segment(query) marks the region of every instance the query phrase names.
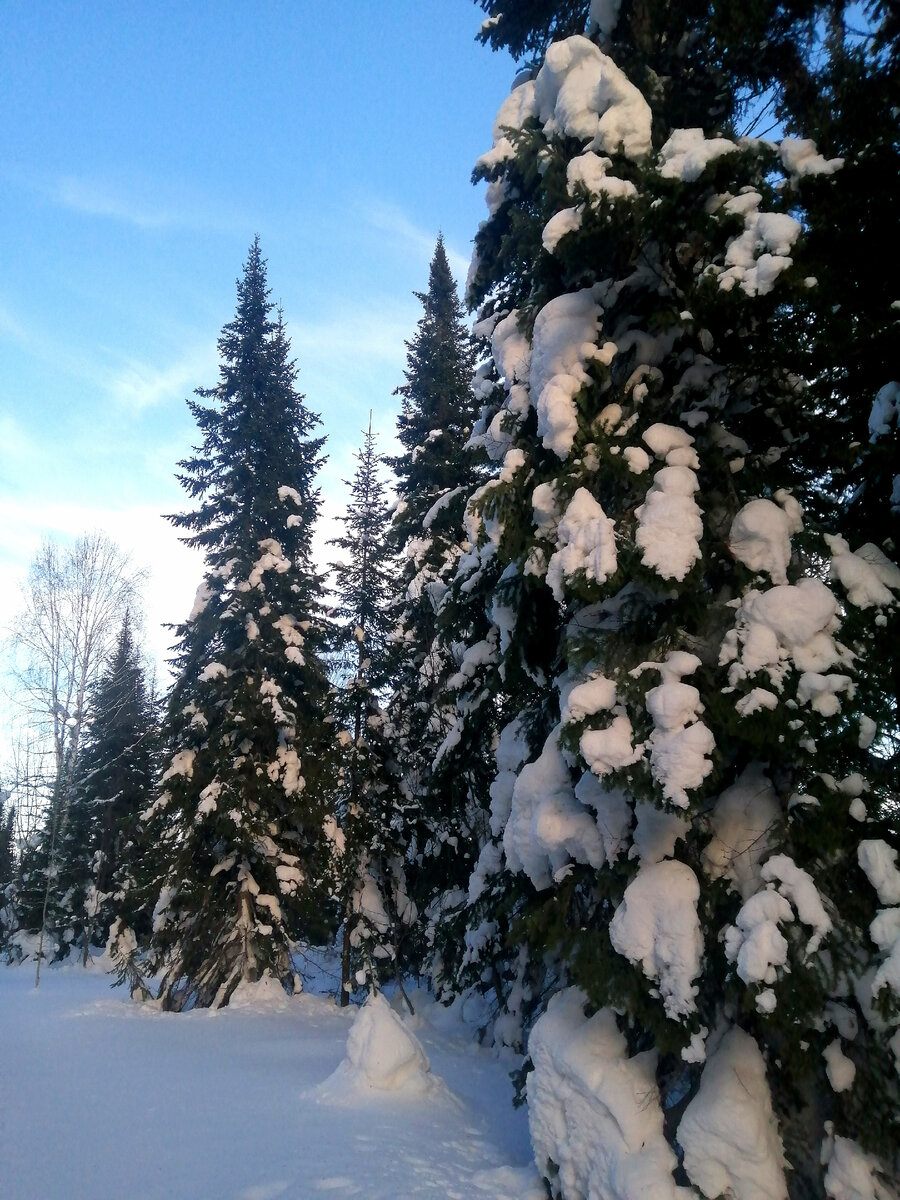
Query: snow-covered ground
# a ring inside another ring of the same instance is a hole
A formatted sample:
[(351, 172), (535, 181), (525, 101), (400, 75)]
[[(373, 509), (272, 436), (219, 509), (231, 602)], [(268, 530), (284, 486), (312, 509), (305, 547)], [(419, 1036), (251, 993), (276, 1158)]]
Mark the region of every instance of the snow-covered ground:
[(32, 965), (0, 968), (0, 1195), (5, 1200), (264, 1200), (362, 1197), (366, 1200), (478, 1200), (540, 1200), (544, 1193), (531, 1166), (526, 1113), (511, 1106), (510, 1063), (475, 1045), (470, 1032), (419, 993), (417, 1016), (405, 1024), (425, 1049), (431, 1072), (385, 1006), (357, 1029), (348, 1054), (348, 1035), (360, 1009), (338, 1010), (329, 997), (307, 994), (290, 999), (262, 987), (225, 1010), (167, 1014), (131, 1001), (98, 966), (46, 968), (36, 992)]

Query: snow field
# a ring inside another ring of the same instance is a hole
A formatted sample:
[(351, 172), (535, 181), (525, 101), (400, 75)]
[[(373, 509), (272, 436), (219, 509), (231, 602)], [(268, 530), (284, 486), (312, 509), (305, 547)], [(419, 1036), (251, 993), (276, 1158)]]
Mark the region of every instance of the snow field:
[[(542, 1193), (532, 1166), (525, 1111), (512, 1108), (511, 1064), (474, 1045), (471, 1033), (421, 994), (412, 1035), (382, 999), (374, 1017), (363, 1009), (337, 1009), (330, 997), (305, 994), (292, 998), (264, 984), (237, 993), (229, 1009), (170, 1014), (131, 1001), (97, 965), (86, 970), (76, 967), (46, 969), (36, 992), (32, 966), (0, 969), (2, 1113), (0, 1117), (0, 1195), (6, 1200), (308, 1200), (318, 1197), (360, 1197), (369, 1200), (471, 1200), (540, 1200)], [(356, 1034), (354, 1077), (336, 1088), (334, 1074), (347, 1056), (350, 1030)]]

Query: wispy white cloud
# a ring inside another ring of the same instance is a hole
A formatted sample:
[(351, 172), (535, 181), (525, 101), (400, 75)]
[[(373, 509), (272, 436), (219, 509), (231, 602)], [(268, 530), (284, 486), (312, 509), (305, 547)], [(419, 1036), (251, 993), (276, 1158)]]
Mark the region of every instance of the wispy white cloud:
[[(438, 229), (426, 230), (416, 224), (397, 206), (379, 201), (368, 204), (364, 211), (364, 217), (368, 225), (382, 234), (394, 239), (397, 244), (413, 250), (418, 258), (428, 263), (433, 255)], [(464, 282), (469, 266), (469, 256), (447, 242), (445, 237), (445, 247), (451, 270), (459, 283)]]
[(214, 342), (190, 347), (174, 361), (161, 366), (134, 359), (126, 359), (104, 377), (103, 385), (116, 403), (132, 411), (138, 412), (167, 401), (184, 399), (198, 386), (211, 386), (217, 377), (218, 359)]
[(0, 339), (10, 340), (28, 353), (54, 365), (71, 375), (105, 391), (116, 404), (132, 412), (138, 412), (167, 401), (184, 399), (198, 386), (210, 386), (217, 379), (218, 357), (215, 337), (194, 338), (160, 364), (124, 355), (106, 346), (83, 347), (75, 354), (42, 330), (29, 326), (15, 315), (11, 307), (0, 298)]
[(15, 463), (19, 465), (35, 458), (39, 449), (36, 439), (13, 414), (0, 411), (0, 462), (7, 464)]
[(106, 185), (72, 176), (65, 176), (55, 181), (50, 191), (51, 198), (61, 206), (87, 215), (108, 218), (144, 228), (158, 228), (186, 223), (185, 214), (163, 207), (151, 205), (134, 197), (117, 194)]
[(179, 181), (169, 182), (149, 176), (118, 180), (69, 174), (54, 177), (37, 175), (6, 167), (2, 171), (3, 179), (23, 189), (39, 195), (57, 206), (82, 215), (120, 222), (144, 230), (179, 228), (227, 231), (248, 226), (244, 217), (192, 191)]
[(0, 297), (0, 340), (6, 340), (16, 345), (28, 354), (65, 371), (73, 376), (95, 384), (101, 382), (83, 349), (74, 354), (57, 340), (40, 328), (18, 316), (10, 305)]

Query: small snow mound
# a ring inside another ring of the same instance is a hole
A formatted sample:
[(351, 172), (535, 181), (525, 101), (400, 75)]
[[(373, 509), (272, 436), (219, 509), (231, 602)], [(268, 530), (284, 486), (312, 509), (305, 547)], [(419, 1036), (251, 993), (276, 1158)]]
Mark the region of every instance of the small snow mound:
[(381, 994), (371, 996), (357, 1014), (347, 1039), (346, 1056), (335, 1072), (318, 1088), (319, 1099), (337, 1102), (367, 1094), (390, 1092), (411, 1096), (417, 1096), (447, 1090), (442, 1080), (432, 1074), (428, 1058), (419, 1040)]
[(348, 1038), (347, 1047), (347, 1060), (358, 1077), (369, 1086), (391, 1091), (402, 1090), (418, 1091), (427, 1085), (430, 1068), (429, 1060), (415, 1035), (406, 1028), (401, 1017), (393, 1011), (385, 998), (379, 994), (371, 997), (357, 1016)]
[(228, 1003), (229, 1009), (256, 1012), (285, 1011), (291, 1003), (291, 998), (285, 991), (281, 983), (267, 970), (258, 981), (242, 980), (232, 994)]

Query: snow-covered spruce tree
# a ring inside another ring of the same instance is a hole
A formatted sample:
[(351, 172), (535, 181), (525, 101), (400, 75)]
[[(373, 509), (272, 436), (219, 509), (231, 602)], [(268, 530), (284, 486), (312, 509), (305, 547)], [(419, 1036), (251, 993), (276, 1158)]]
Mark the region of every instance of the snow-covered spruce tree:
[(63, 945), (80, 946), (86, 959), (91, 943), (105, 944), (113, 923), (118, 920), (120, 928), (132, 928), (144, 936), (150, 933), (146, 910), (134, 893), (133, 878), (138, 818), (152, 798), (156, 742), (156, 715), (129, 616), (125, 615), (114, 653), (92, 691), (85, 738), (73, 787), (67, 826), (61, 835), (58, 854), (58, 896), (55, 911), (57, 935)]
[(15, 808), (10, 802), (9, 793), (0, 788), (0, 951), (4, 946), (6, 938), (14, 921), (14, 913), (11, 909), (12, 890), (16, 869), (15, 840)]
[(397, 585), (390, 655), (392, 697), (388, 709), (396, 758), (402, 767), (404, 790), (410, 810), (407, 822), (410, 888), (420, 913), (436, 917), (444, 898), (464, 886), (471, 867), (475, 833), (470, 820), (481, 809), (472, 796), (487, 787), (483, 750), (475, 742), (464, 744), (454, 734), (454, 711), (446, 691), (448, 680), (457, 672), (464, 641), (473, 637), (472, 613), (465, 606), (449, 611), (448, 587), (467, 544), (462, 519), (466, 497), (483, 473), (478, 459), (466, 447), (478, 410), (471, 386), (474, 355), (443, 242), (439, 236), (431, 264), (428, 291), (417, 295), (425, 308), (415, 335), (409, 342), (405, 384), (398, 389), (402, 402), (397, 435), (404, 452), (388, 461), (395, 474), (398, 499), (391, 531), (392, 542), (405, 561)]
[[(884, 552), (847, 525), (845, 480), (824, 470), (833, 417), (806, 380), (820, 300), (802, 220), (812, 182), (839, 213), (844, 164), (795, 137), (775, 143), (737, 138), (738, 96), (763, 70), (748, 51), (721, 42), (721, 6), (594, 3), (590, 35), (559, 40), (504, 103), (477, 174), (488, 179), (489, 218), (478, 232), (470, 295), (491, 335), (495, 389), (487, 398), (483, 437), (498, 473), (470, 499), (466, 518), (482, 552), (459, 567), (463, 584), (489, 561), (499, 575), (492, 608), (500, 671), (517, 659), (541, 692), (503, 732), (491, 813), (506, 867), (532, 888), (511, 939), (545, 964), (546, 1010), (530, 1030), (527, 1093), (537, 1162), (557, 1197), (690, 1195), (749, 1197), (889, 1195), (896, 1172), (900, 982), (897, 976), (897, 801), (881, 768), (897, 719), (866, 686), (881, 630), (895, 609), (900, 573)], [(762, 5), (779, 47), (791, 49), (786, 16)], [(480, 911), (469, 933), (474, 951), (486, 924)], [(834, 407), (860, 402), (835, 388)]]
[(332, 567), (335, 598), (336, 677), (339, 760), (331, 874), (343, 921), (340, 1002), (345, 1007), (355, 983), (376, 987), (381, 971), (388, 970), (398, 978), (407, 958), (405, 945), (417, 912), (406, 894), (403, 866), (404, 803), (400, 786), (400, 770), (391, 750), (392, 736), (379, 700), (387, 686), (387, 643), (391, 625), (389, 609), (395, 586), (396, 557), (388, 537), (389, 515), (371, 418), (352, 481), (345, 481), (349, 496), (342, 535), (332, 541), (343, 555)]
[[(895, 348), (900, 322), (894, 278), (884, 263), (899, 251), (894, 197), (900, 184), (900, 138), (898, 134), (900, 23), (886, 5), (832, 7), (818, 54), (812, 58), (802, 87), (786, 89), (778, 110), (788, 129), (814, 138), (821, 153), (843, 160), (840, 189), (829, 187), (827, 177), (811, 175), (802, 180), (802, 205), (809, 227), (801, 262), (806, 271), (817, 278), (816, 303), (803, 314), (809, 361), (804, 370), (814, 400), (829, 417), (831, 437), (820, 449), (822, 473), (844, 488), (846, 502), (839, 513), (840, 535), (852, 545), (869, 542), (895, 556), (900, 542), (900, 392)], [(894, 793), (900, 793), (900, 740), (886, 741), (889, 731), (900, 724), (900, 610), (894, 608), (875, 627), (863, 612), (857, 636), (877, 638), (877, 651), (866, 655), (867, 667), (856, 688), (867, 691), (867, 711), (880, 710), (881, 748), (869, 766)]]
[(9, 794), (0, 789), (0, 889), (4, 888), (12, 881), (15, 869), (14, 834), (15, 808), (9, 802)]
[(59, 785), (55, 783), (48, 789), (50, 794), (39, 823), (24, 840), (20, 850), (16, 879), (10, 889), (6, 920), (9, 932), (19, 934), (9, 946), (11, 957), (17, 961), (30, 954), (54, 960), (68, 953), (68, 946), (54, 937), (55, 922), (54, 917), (61, 895), (57, 887), (59, 873), (58, 850), (63, 819)]
[(197, 508), (171, 518), (189, 545), (204, 550), (208, 566), (189, 620), (178, 628), (177, 673), (164, 726), (165, 765), (159, 796), (145, 816), (146, 829), (164, 859), (153, 923), (153, 950), (165, 970), (159, 997), (167, 1009), (225, 1005), (237, 984), (270, 974), (289, 990), (296, 986), (289, 947), (303, 917), (307, 935), (327, 906), (321, 883), (324, 854), (322, 779), (332, 737), (325, 709), (327, 683), (321, 657), (320, 579), (311, 561), (311, 539), (319, 501), (314, 482), (324, 440), (310, 436), (318, 421), (296, 389), (296, 373), (281, 316), (274, 317), (257, 239), (251, 248), (238, 289), (237, 311), (219, 339), (220, 382), (189, 405), (204, 439), (178, 476)]

